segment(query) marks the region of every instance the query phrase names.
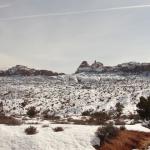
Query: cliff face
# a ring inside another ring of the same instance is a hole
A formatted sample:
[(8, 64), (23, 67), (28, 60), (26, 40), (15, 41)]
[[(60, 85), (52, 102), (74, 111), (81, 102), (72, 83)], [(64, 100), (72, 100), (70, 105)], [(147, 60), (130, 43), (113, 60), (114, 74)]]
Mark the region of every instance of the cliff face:
[(47, 70), (38, 70), (26, 67), (27, 66), (17, 65), (9, 69), (4, 71), (0, 71), (0, 76), (11, 76), (15, 75), (26, 76), (36, 76), (40, 75), (51, 76), (56, 76), (64, 73), (59, 73)]
[(141, 73), (146, 72), (150, 73), (150, 63), (140, 63), (132, 62), (120, 64), (116, 66), (104, 66), (102, 63), (98, 62), (95, 61), (92, 65), (89, 65), (87, 61), (83, 61), (79, 67), (78, 68), (76, 72), (76, 73), (87, 72), (102, 73), (118, 73), (116, 72), (125, 73)]

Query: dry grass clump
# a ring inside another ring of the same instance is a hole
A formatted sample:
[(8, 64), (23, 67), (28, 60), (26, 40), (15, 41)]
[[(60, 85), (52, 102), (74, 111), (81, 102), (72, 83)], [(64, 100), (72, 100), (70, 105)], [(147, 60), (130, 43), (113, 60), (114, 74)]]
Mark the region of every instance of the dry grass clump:
[(31, 126), (25, 129), (25, 133), (28, 135), (32, 135), (37, 133), (37, 128), (33, 126)]
[(55, 132), (60, 132), (65, 130), (61, 127), (55, 127), (57, 128), (53, 128), (54, 133)]
[(0, 124), (13, 125), (13, 126), (20, 125), (23, 123), (19, 120), (11, 116), (0, 115)]

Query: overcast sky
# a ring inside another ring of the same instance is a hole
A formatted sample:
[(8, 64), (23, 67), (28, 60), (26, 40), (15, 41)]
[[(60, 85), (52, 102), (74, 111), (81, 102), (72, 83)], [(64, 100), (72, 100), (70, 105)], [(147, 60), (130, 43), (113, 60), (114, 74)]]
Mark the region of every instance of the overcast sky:
[(150, 62), (150, 0), (0, 0), (0, 68), (6, 68), (18, 64), (25, 65), (36, 68), (53, 70), (58, 72), (73, 73), (76, 69), (82, 60), (86, 60), (91, 63), (95, 60), (102, 62), (106, 65), (115, 65), (119, 63), (131, 61), (144, 62)]

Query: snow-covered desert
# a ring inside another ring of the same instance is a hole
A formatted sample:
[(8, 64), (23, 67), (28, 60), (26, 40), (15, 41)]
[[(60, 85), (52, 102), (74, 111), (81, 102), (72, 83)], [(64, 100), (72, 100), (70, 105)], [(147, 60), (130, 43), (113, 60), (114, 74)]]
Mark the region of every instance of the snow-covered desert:
[[(42, 75), (28, 75), (34, 70), (23, 66), (16, 66), (8, 69), (9, 75), (1, 74), (0, 81), (0, 108), (2, 116), (0, 117), (5, 121), (0, 121), (0, 150), (30, 150), (28, 149), (37, 150), (92, 150), (96, 149), (99, 150), (102, 142), (100, 137), (96, 133), (99, 127), (103, 127), (110, 123), (121, 130), (144, 132), (149, 134), (150, 130), (142, 119), (140, 119), (137, 113), (137, 105), (140, 101), (140, 97), (144, 97), (146, 98), (150, 96), (150, 78), (148, 72), (136, 73), (138, 72), (131, 72), (111, 71), (102, 72), (103, 67), (98, 65), (101, 63), (94, 62), (95, 67), (101, 70), (89, 71), (87, 67), (82, 65), (86, 62), (82, 62), (76, 73), (72, 74)], [(137, 64), (129, 63), (125, 66), (134, 69)], [(25, 130), (31, 127), (35, 132), (28, 135), (27, 131)], [(133, 146), (133, 149), (139, 147)], [(19, 122), (15, 124), (15, 120)], [(6, 118), (3, 118), (5, 114)]]

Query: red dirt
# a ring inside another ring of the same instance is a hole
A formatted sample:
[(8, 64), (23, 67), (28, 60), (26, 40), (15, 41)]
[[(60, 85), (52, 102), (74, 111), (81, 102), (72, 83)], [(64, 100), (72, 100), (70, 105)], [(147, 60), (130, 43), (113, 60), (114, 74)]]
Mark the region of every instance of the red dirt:
[(130, 150), (138, 148), (138, 149), (142, 150), (143, 148), (147, 148), (150, 144), (150, 133), (141, 132), (135, 131), (121, 131), (117, 137), (108, 141), (108, 142), (103, 144), (99, 150)]

